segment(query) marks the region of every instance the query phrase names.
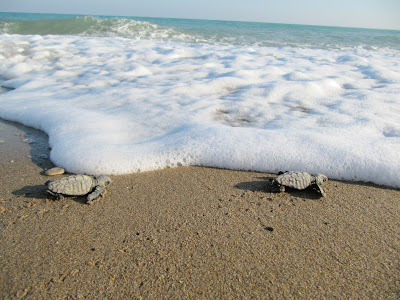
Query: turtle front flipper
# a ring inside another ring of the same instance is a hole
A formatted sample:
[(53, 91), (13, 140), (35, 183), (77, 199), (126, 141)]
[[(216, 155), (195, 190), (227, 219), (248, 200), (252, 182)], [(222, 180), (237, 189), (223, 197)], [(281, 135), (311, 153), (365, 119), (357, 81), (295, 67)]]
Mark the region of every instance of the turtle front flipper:
[(96, 186), (95, 190), (87, 196), (87, 204), (91, 204), (103, 195), (106, 191), (104, 187), (100, 186)]
[(322, 187), (318, 184), (317, 185), (323, 197), (326, 197), (326, 194)]

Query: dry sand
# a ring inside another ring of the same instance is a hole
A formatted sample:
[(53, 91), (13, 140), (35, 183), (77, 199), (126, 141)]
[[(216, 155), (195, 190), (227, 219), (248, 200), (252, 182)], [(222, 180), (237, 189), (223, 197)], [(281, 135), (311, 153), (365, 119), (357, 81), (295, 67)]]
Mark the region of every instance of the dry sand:
[(0, 121), (0, 256), (0, 298), (57, 299), (69, 298), (152, 299), (242, 298), (307, 299), (400, 299), (400, 190), (371, 184), (330, 181), (324, 186), (328, 197), (320, 199), (314, 190), (296, 191), (279, 194), (270, 193), (265, 183), (270, 174), (197, 167), (186, 167), (122, 176), (111, 176), (114, 181), (105, 197), (92, 205), (86, 205), (83, 197), (52, 200), (45, 192), (44, 183), (50, 178), (44, 175), (44, 170), (53, 166), (48, 157), (49, 152), (47, 136), (39, 131), (10, 122)]

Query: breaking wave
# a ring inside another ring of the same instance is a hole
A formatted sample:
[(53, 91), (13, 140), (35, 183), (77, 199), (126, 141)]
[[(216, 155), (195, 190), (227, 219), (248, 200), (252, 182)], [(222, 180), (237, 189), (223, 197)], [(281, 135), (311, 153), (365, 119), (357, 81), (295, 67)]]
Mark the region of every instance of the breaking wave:
[(13, 18), (11, 14), (0, 13), (0, 34), (41, 35), (65, 35), (99, 37), (119, 37), (140, 40), (149, 40), (226, 45), (245, 46), (278, 47), (314, 48), (323, 49), (347, 49), (362, 48), (367, 50), (392, 49), (400, 50), (400, 31), (329, 27), (300, 25), (229, 21), (195, 20), (155, 18), (125, 17), (87, 16), (36, 14), (16, 14)]
[(101, 37), (121, 37), (142, 40), (140, 39), (187, 41), (190, 40), (197, 41), (193, 37), (179, 29), (157, 25), (149, 22), (123, 18), (103, 18), (87, 16), (65, 19), (52, 19), (30, 20), (4, 20), (0, 21), (0, 34), (20, 34), (24, 35), (28, 34), (49, 35), (67, 35)]

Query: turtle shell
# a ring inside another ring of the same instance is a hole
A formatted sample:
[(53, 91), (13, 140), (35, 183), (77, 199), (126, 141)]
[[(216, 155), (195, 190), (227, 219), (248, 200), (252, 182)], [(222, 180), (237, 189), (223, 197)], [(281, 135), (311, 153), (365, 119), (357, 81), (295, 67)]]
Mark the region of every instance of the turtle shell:
[(84, 195), (88, 193), (92, 190), (93, 186), (93, 181), (92, 177), (85, 175), (75, 175), (67, 177), (58, 180), (52, 181), (47, 183), (47, 188), (51, 191), (58, 194), (71, 195)]
[(301, 190), (306, 188), (310, 186), (313, 182), (314, 176), (311, 175), (306, 172), (289, 171), (276, 177), (275, 180), (277, 183), (283, 186), (297, 189)]

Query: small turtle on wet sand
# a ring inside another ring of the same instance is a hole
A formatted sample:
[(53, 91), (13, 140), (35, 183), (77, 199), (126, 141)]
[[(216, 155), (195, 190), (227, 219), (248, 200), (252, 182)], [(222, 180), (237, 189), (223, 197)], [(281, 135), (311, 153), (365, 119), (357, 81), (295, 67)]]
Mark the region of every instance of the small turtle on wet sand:
[(305, 172), (292, 171), (288, 171), (274, 178), (271, 183), (274, 188), (281, 192), (285, 191), (285, 187), (293, 188), (295, 189), (302, 190), (310, 186), (315, 185), (318, 187), (323, 197), (327, 196), (321, 186), (325, 182), (329, 179), (324, 174), (318, 174), (315, 176), (309, 174)]
[(94, 201), (101, 197), (106, 192), (105, 187), (112, 183), (111, 177), (103, 176), (74, 175), (57, 180), (51, 181), (46, 181), (47, 192), (61, 199), (64, 195), (69, 196), (79, 196), (88, 194), (87, 199), (87, 203), (90, 204)]

